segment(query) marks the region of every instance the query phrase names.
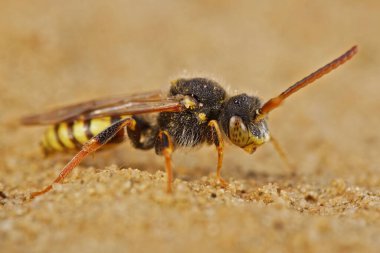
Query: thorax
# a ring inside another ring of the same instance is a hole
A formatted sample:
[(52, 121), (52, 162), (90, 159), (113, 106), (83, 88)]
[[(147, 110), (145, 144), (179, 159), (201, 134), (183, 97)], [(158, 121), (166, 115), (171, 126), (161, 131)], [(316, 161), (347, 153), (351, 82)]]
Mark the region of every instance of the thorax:
[(221, 108), (226, 96), (225, 90), (216, 82), (205, 78), (195, 78), (191, 79), (179, 79), (173, 82), (168, 96), (182, 95), (184, 100), (185, 110), (180, 112), (174, 113), (167, 112), (159, 114), (158, 123), (161, 130), (168, 131), (177, 146), (194, 146), (204, 141), (207, 136), (207, 125), (210, 120), (218, 120)]

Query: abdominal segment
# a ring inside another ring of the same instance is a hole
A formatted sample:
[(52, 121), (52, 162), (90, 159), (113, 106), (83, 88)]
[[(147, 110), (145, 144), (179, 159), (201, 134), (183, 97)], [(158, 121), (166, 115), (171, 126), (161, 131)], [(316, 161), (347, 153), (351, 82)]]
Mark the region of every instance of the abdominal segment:
[[(105, 129), (110, 126), (117, 121), (127, 116), (121, 117), (106, 117), (93, 119), (83, 120), (77, 120), (70, 122), (64, 122), (54, 125), (50, 126), (45, 132), (41, 144), (42, 148), (45, 154), (50, 154), (56, 152), (61, 152), (71, 150), (77, 150), (81, 148), (85, 143)], [(119, 142), (123, 140), (125, 135), (125, 130), (123, 129), (112, 139), (111, 139), (109, 143), (115, 143)]]

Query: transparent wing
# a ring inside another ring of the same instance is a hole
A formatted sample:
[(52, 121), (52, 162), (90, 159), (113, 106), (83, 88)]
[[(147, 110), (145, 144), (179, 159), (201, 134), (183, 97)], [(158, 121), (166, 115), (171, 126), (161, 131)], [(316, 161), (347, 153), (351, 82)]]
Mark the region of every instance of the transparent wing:
[(168, 97), (161, 91), (152, 91), (143, 93), (107, 98), (96, 99), (59, 108), (44, 113), (27, 116), (21, 119), (21, 123), (27, 125), (39, 125), (54, 124), (66, 121), (71, 121), (79, 118), (84, 119), (94, 118), (108, 116), (149, 113), (155, 112), (172, 111), (180, 111), (182, 107), (179, 97)]

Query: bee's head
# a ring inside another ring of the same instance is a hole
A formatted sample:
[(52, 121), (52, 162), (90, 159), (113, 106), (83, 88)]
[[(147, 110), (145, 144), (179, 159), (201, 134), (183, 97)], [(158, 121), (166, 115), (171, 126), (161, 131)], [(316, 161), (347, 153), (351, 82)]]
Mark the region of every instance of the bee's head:
[(257, 147), (270, 140), (269, 130), (266, 123), (265, 118), (260, 119), (259, 110), (261, 106), (261, 102), (257, 97), (249, 96), (245, 94), (241, 94), (229, 98), (225, 103), (221, 114), (220, 123), (224, 132), (228, 137), (232, 143), (242, 148), (247, 152), (251, 154), (255, 151)]

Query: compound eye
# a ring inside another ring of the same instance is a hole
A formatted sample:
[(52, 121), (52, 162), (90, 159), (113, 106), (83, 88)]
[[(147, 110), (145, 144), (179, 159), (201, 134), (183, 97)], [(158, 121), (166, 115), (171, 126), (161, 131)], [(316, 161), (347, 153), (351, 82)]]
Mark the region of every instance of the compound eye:
[(240, 147), (244, 147), (248, 143), (249, 139), (249, 131), (241, 118), (237, 116), (233, 116), (230, 120), (229, 125), (229, 139), (236, 145)]

